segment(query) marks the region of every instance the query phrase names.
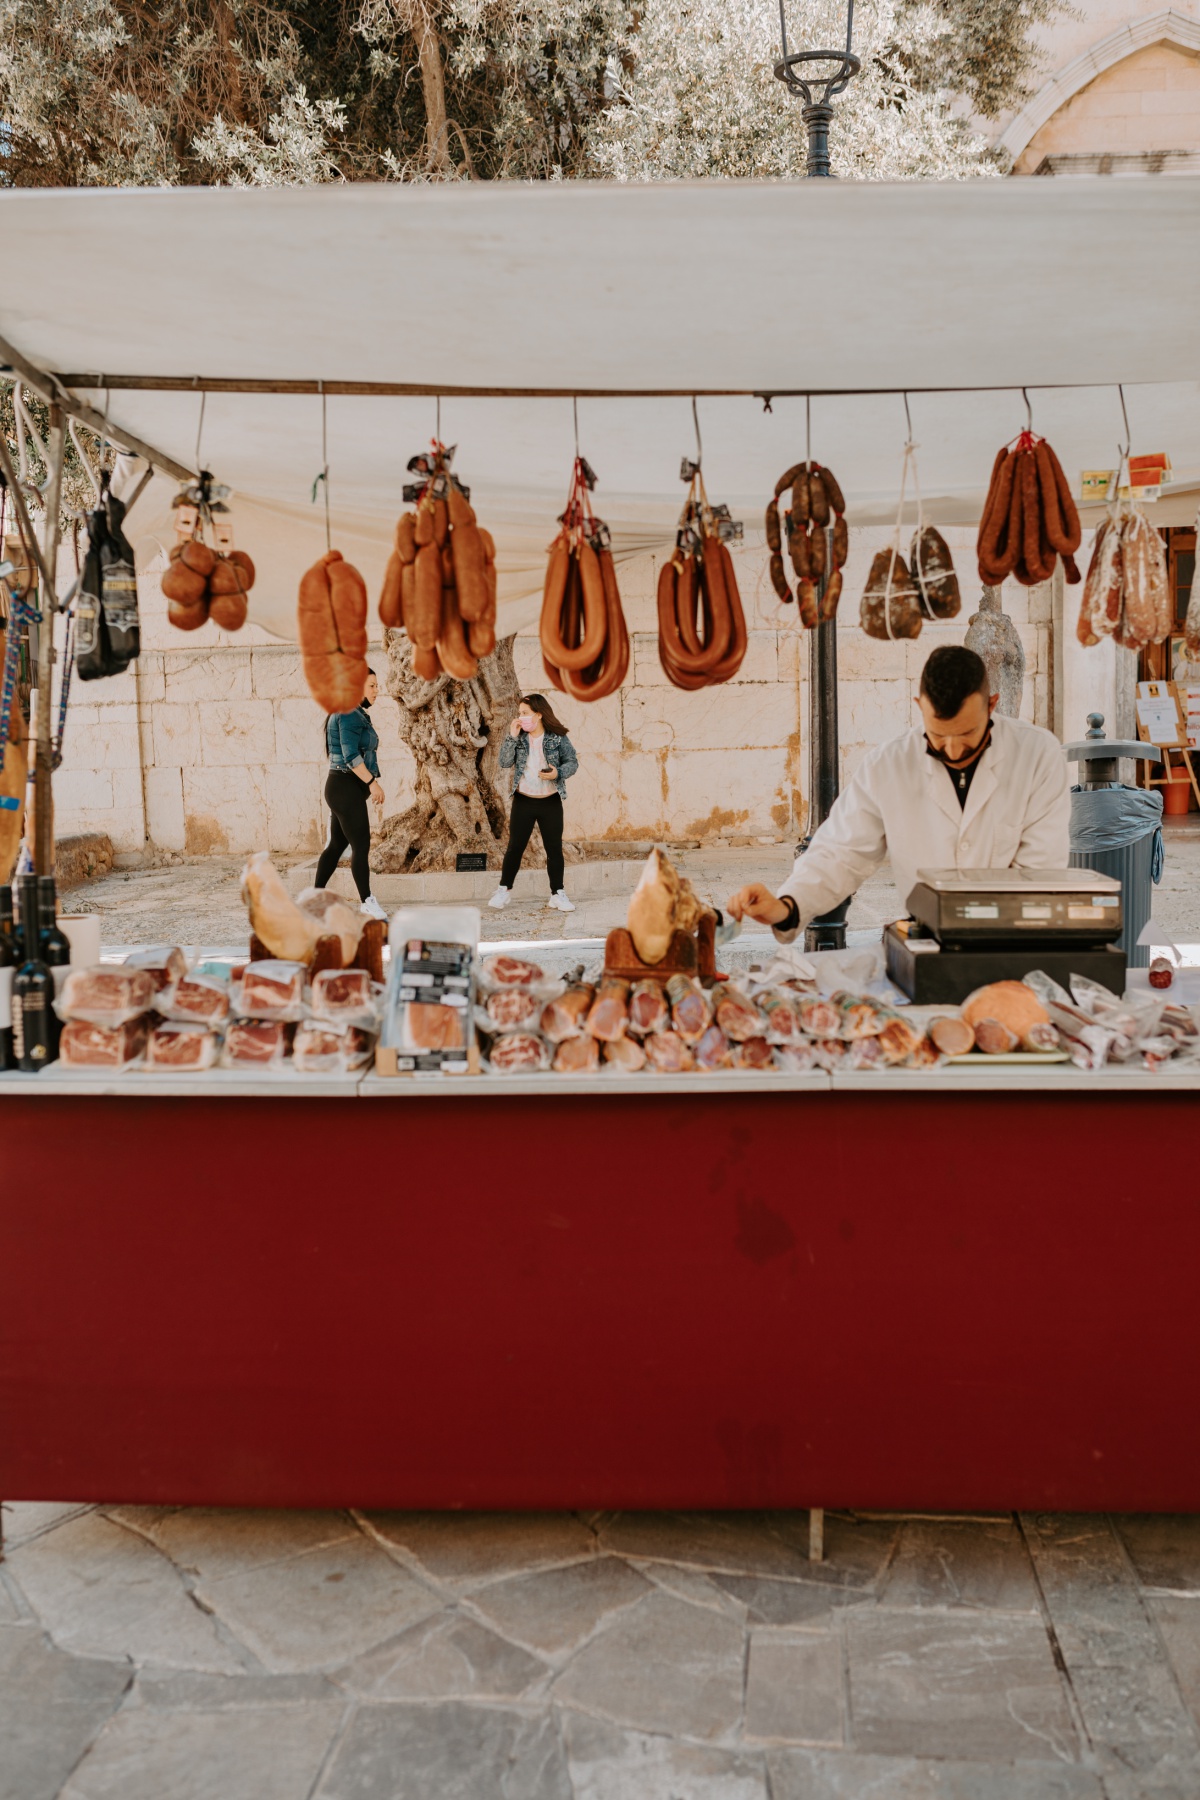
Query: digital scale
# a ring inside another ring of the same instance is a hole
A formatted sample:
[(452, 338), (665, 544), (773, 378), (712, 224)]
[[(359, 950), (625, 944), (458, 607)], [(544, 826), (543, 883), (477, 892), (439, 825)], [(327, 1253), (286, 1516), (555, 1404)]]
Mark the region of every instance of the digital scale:
[(1038, 968), (1067, 988), (1072, 975), (1093, 979), (1120, 995), (1125, 988), (1126, 956), (1114, 943), (1122, 931), (1122, 888), (1118, 879), (1087, 869), (1041, 871), (1011, 869), (997, 870), (921, 870), (907, 903), (912, 918), (886, 926), (884, 938), (887, 971), (891, 980), (915, 1003), (959, 1003), (976, 989), (993, 981), (1018, 979)]

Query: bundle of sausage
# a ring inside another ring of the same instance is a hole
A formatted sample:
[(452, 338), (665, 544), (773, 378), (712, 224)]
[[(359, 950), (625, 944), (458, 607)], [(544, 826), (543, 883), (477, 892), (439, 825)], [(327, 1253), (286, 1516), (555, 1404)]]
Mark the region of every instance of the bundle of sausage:
[(1082, 578), (1073, 557), (1082, 537), (1077, 509), (1061, 464), (1047, 441), (1025, 430), (1012, 445), (1002, 447), (995, 462), (979, 528), (977, 544), (979, 578), (985, 585), (998, 586), (1011, 574), (1024, 586), (1033, 586), (1052, 578), (1057, 557), (1061, 557), (1067, 583), (1077, 583)]
[(561, 529), (549, 548), (540, 631), (544, 671), (555, 687), (577, 700), (587, 702), (605, 698), (619, 688), (628, 670), (630, 647), (612, 557), (608, 529), (592, 512), (589, 495), (597, 479), (585, 459), (576, 457), (567, 505), (560, 519)]
[(657, 593), (660, 661), (669, 680), (680, 689), (693, 690), (727, 681), (738, 672), (747, 650), (747, 630), (728, 543), (741, 539), (742, 525), (730, 518), (727, 506), (710, 507), (698, 465), (686, 462), (683, 467), (691, 483), (677, 533), (675, 554), (661, 571)]
[(233, 548), (229, 509), (223, 501), (229, 490), (215, 485), (206, 471), (196, 483), (182, 490), (174, 499), (176, 542), (169, 554), (169, 566), (162, 579), (162, 591), (168, 602), (168, 619), (178, 630), (195, 631), (209, 619), (223, 630), (236, 631), (246, 622), (249, 592), (255, 581), (254, 563), (246, 553)]
[(1162, 642), (1175, 626), (1164, 542), (1158, 530), (1151, 524), (1143, 508), (1135, 503), (1120, 502), (1110, 507), (1097, 532), (1081, 600), (1076, 636), (1084, 646), (1093, 646), (1110, 635), (1120, 645), (1134, 650)]
[[(797, 582), (797, 593), (802, 624), (810, 628), (835, 617), (842, 588), (842, 571), (848, 551), (848, 530), (845, 519), (845, 502), (840, 486), (830, 470), (810, 460), (792, 466), (778, 479), (765, 519), (772, 582), (780, 599), (789, 604), (793, 598), (782, 558), (784, 532)], [(790, 488), (792, 505), (784, 512), (782, 532), (777, 503)], [(824, 579), (826, 587), (818, 598), (818, 584)]]
[(407, 466), (418, 480), (404, 488), (404, 499), (415, 503), (415, 509), (400, 516), (380, 598), (379, 615), (385, 628), (404, 628), (413, 645), (413, 671), (425, 680), (434, 681), (442, 672), (458, 680), (470, 680), (477, 674), (478, 660), (495, 650), (496, 598), (495, 545), (490, 533), (478, 526), (467, 488), (449, 471), (454, 449), (435, 442), (431, 454), (414, 457)]

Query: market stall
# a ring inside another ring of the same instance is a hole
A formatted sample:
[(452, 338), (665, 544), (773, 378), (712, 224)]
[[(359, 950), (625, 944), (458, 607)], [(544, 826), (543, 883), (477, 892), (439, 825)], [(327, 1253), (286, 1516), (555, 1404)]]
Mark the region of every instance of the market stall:
[[(1177, 1425), (1189, 1348), (1189, 1123), (1200, 1083), (1195, 1020), (1179, 985), (1145, 996), (1024, 979), (1022, 998), (914, 1009), (878, 966), (837, 972), (715, 941), (716, 923), (659, 869), (621, 936), (572, 969), (544, 967), (542, 945), (482, 955), (469, 920), (393, 920), (388, 954), (316, 898), (295, 900), (252, 858), (245, 953), (204, 963), (169, 945), (130, 963), (61, 963), (43, 1072), (0, 1075), (0, 1494), (12, 1498), (369, 1506), (841, 1506), (1189, 1509), (1200, 1503), (1200, 1460)], [(925, 521), (977, 518), (1022, 385), (1068, 468), (1123, 383), (1141, 418), (1175, 445), (1177, 489), (1200, 483), (1197, 182), (1169, 182), (449, 191), (0, 195), (0, 214), (45, 274), (36, 316), (0, 303), (10, 368), (60, 413), (76, 415), (168, 474), (141, 503), (173, 551), (164, 584), (180, 630), (221, 610), (298, 632), (313, 698), (335, 711), (365, 665), (367, 594), (407, 637), (420, 680), (471, 680), (485, 640), (542, 590), (546, 671), (578, 699), (604, 698), (627, 656), (614, 573), (624, 550), (676, 540), (660, 614), (663, 670), (678, 687), (702, 687), (736, 667), (739, 600), (722, 554), (733, 507), (791, 502), (765, 535), (807, 629), (838, 599), (840, 527), (895, 514), (906, 393), (919, 396)], [(578, 481), (545, 570), (576, 396), (621, 477), (599, 534)], [(145, 242), (145, 276), (119, 311), (99, 316), (70, 271), (115, 230)], [(920, 521), (901, 598), (921, 620), (957, 603)], [(695, 468), (684, 519), (669, 488), (693, 394), (704, 399), (711, 506)], [(863, 604), (864, 630), (897, 639), (898, 544)], [(340, 531), (357, 532), (365, 580), (334, 554), (306, 495), (317, 469)], [(826, 248), (821, 303), (796, 335), (815, 234)], [(222, 534), (221, 497), (192, 447), (202, 425), (205, 464), (234, 492), (239, 550)], [(1148, 265), (1159, 269), (1156, 330), (1131, 331)], [(110, 509), (96, 548), (98, 605), (122, 530)], [(50, 723), (40, 709), (41, 830), (49, 829)], [(471, 437), (473, 497), (444, 442)], [(234, 293), (225, 272), (235, 242), (256, 246)], [(398, 298), (423, 311), (421, 331), (395, 331)], [(312, 282), (313, 247), (344, 279)], [(421, 623), (425, 579), (435, 584), (436, 628)], [(890, 280), (863, 280), (864, 241)], [(824, 472), (804, 444), (807, 396)], [(426, 468), (399, 454), (434, 435)], [(330, 329), (351, 291), (356, 329)], [(662, 295), (693, 295), (684, 322)]]

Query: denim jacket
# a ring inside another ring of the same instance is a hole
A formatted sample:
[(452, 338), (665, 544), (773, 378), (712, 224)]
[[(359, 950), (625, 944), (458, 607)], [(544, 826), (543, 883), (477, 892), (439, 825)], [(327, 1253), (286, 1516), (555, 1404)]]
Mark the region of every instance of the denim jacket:
[(361, 706), (353, 711), (328, 715), (325, 728), (326, 744), (328, 750), (331, 770), (349, 771), (361, 763), (375, 779), (381, 778), (377, 755), (379, 740), (365, 709)]
[[(565, 799), (565, 781), (578, 770), (578, 758), (568, 736), (554, 734), (547, 730), (542, 734), (542, 748), (547, 769), (553, 772), (560, 799)], [(517, 792), (527, 764), (529, 752), (529, 734), (522, 730), (515, 739), (507, 732), (500, 747), (499, 763), (502, 768), (513, 768), (513, 794)]]

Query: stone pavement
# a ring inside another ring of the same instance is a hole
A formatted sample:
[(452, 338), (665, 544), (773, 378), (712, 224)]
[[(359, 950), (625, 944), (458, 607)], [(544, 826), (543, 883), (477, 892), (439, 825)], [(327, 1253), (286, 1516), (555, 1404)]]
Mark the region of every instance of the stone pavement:
[(827, 1561), (807, 1562), (807, 1515), (443, 1515), (253, 1512), (18, 1504), (4, 1509), (9, 1553), (0, 1568), (0, 1800), (656, 1800), (1195, 1800), (1200, 1786), (1200, 1523), (1194, 1518), (827, 1516)]

